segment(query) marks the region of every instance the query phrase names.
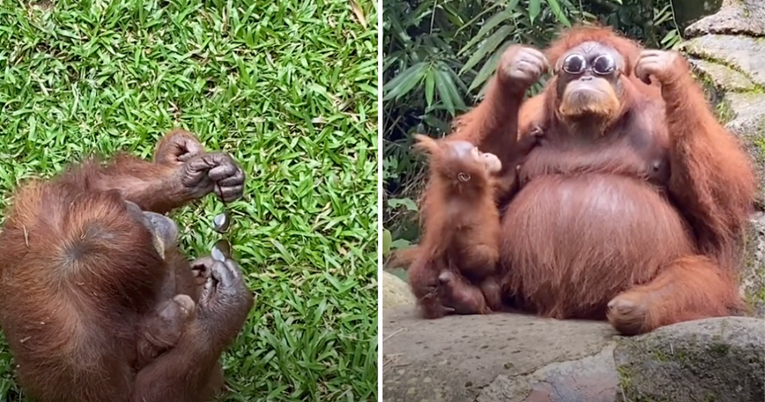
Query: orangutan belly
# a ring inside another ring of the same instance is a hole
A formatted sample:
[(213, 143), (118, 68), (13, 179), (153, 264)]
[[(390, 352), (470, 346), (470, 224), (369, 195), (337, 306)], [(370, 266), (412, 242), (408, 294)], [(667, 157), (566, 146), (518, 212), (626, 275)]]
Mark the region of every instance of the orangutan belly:
[(660, 269), (679, 256), (692, 253), (691, 240), (680, 216), (668, 202), (647, 183), (630, 177), (605, 174), (586, 174), (577, 176), (552, 175), (537, 177), (525, 186), (509, 205), (502, 219), (501, 261), (504, 272), (503, 288), (506, 295), (513, 298), (519, 307), (547, 316), (558, 318), (603, 318), (608, 300), (623, 290), (652, 279)]

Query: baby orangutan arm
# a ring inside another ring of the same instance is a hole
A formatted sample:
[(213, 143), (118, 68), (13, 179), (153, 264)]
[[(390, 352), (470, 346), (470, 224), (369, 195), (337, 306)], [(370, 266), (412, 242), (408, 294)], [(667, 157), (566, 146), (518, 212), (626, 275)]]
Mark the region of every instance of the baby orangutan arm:
[(183, 334), (187, 324), (193, 320), (196, 306), (193, 300), (187, 295), (180, 294), (161, 303), (156, 309), (154, 314), (146, 318), (141, 327), (141, 336), (138, 340), (137, 346), (139, 363), (137, 368), (141, 368), (161, 354), (175, 346)]

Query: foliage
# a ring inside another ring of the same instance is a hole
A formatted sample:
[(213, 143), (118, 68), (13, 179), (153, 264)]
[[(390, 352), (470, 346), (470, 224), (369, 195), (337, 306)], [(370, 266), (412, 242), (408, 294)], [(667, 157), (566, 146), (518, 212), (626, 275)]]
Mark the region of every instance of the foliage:
[[(495, 70), (501, 54), (509, 45), (520, 43), (542, 48), (554, 38), (561, 28), (577, 24), (599, 23), (609, 25), (653, 48), (673, 46), (680, 37), (672, 16), (672, 6), (669, 0), (502, 0), (463, 1), (457, 0), (392, 0), (384, 2), (384, 32), (383, 41), (384, 63), (384, 135), (383, 179), (385, 188), (384, 225), (391, 240), (386, 244), (391, 248), (406, 247), (417, 235), (413, 198), (422, 182), (422, 168), (419, 158), (410, 155), (411, 136), (414, 132), (439, 136), (449, 131), (449, 122), (454, 116), (464, 112), (482, 95), (486, 83)], [(531, 93), (537, 93), (545, 79), (531, 89)]]
[[(249, 179), (244, 200), (229, 204), (234, 218), (230, 238), (249, 285), (256, 295), (256, 305), (237, 341), (222, 359), (232, 391), (225, 401), (377, 401), (377, 75), (377, 2), (365, 2), (355, 12), (346, 0), (288, 1), (242, 0), (70, 0), (29, 2), (0, 0), (0, 211), (8, 205), (14, 187), (31, 176), (51, 177), (67, 163), (94, 152), (110, 156), (120, 149), (147, 158), (161, 134), (177, 125), (197, 133), (208, 148), (228, 151), (240, 162)], [(173, 214), (183, 231), (181, 244), (192, 257), (207, 253), (217, 238), (208, 221), (224, 207), (212, 196)], [(12, 378), (13, 361), (4, 341), (0, 345), (0, 401), (26, 401)]]

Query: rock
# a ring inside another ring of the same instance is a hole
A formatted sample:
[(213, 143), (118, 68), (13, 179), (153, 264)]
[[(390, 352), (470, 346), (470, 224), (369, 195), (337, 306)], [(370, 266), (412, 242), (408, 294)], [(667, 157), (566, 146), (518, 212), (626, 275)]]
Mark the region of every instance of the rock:
[[(435, 320), (419, 319), (414, 312), (414, 307), (410, 305), (385, 310), (383, 327), (384, 395), (385, 402), (408, 401), (510, 401), (539, 400), (596, 402), (613, 400), (618, 384), (609, 347), (613, 349), (615, 332), (607, 323), (570, 320), (560, 321), (526, 315), (502, 313), (485, 316), (451, 316)], [(553, 399), (526, 399), (548, 397)], [(605, 398), (601, 395), (610, 395), (611, 399)]]
[(742, 273), (741, 282), (741, 291), (742, 295), (752, 309), (752, 314), (757, 317), (761, 318), (765, 318), (765, 214), (761, 213), (757, 213), (751, 220), (752, 224), (747, 236), (746, 247), (746, 255), (745, 268)]
[(762, 154), (759, 143), (765, 140), (765, 105), (765, 94), (759, 93), (727, 93), (724, 98), (728, 108), (733, 112), (732, 119), (724, 126), (729, 130), (743, 139), (747, 144), (754, 145), (756, 149), (753, 155), (760, 166), (763, 167)]
[(674, 17), (678, 27), (686, 27), (703, 17), (719, 11), (722, 5), (722, 0), (672, 0), (672, 8), (674, 12)]
[(765, 38), (754, 38), (745, 36), (723, 35), (708, 35), (694, 38), (684, 42), (679, 46), (680, 50), (692, 56), (725, 65), (742, 73), (760, 86), (765, 86)]
[(750, 80), (746, 75), (725, 65), (712, 62), (701, 59), (689, 59), (690, 62), (695, 71), (708, 78), (715, 91), (734, 91), (738, 92), (755, 90), (757, 88), (755, 83)]
[[(619, 379), (615, 369), (612, 356), (615, 343), (612, 342), (597, 354), (593, 356), (588, 356), (578, 360), (552, 363), (527, 376), (520, 376), (513, 378), (501, 375), (480, 393), (476, 402), (489, 402), (513, 400), (524, 401), (613, 402), (618, 392)], [(515, 394), (515, 399), (511, 398)]]
[(410, 290), (408, 284), (396, 276), (386, 271), (383, 271), (383, 307), (386, 311), (390, 308), (402, 305), (414, 304), (415, 299)]
[(614, 351), (614, 358), (625, 399), (631, 401), (659, 401), (688, 402), (695, 401), (736, 402), (762, 402), (765, 398), (765, 321), (759, 319), (738, 317), (726, 317), (687, 322), (664, 327), (646, 335), (623, 340)]
[(712, 15), (701, 19), (687, 27), (684, 32), (686, 38), (695, 37), (712, 34), (740, 34), (752, 36), (765, 36), (765, 3), (761, 0), (724, 0), (722, 7), (718, 12)]
[(619, 337), (607, 323), (570, 320), (550, 320), (527, 315), (503, 313), (484, 316), (452, 316), (434, 320), (424, 320), (415, 316), (412, 305), (385, 310), (383, 328), (383, 393), (385, 402), (433, 401), (520, 402), (710, 401), (762, 402), (765, 377), (765, 320), (741, 317), (712, 318), (666, 326), (646, 335), (629, 338)]

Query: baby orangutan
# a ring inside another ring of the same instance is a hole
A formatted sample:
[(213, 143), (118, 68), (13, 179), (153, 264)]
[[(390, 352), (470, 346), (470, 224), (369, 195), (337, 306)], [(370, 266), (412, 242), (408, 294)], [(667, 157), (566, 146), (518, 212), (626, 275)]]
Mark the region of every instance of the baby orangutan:
[[(500, 302), (499, 295), (500, 290), (497, 282), (491, 277), (484, 279), (480, 288), (474, 285), (463, 276), (451, 269), (443, 269), (438, 278), (439, 282), (438, 293), (439, 298), (444, 307), (457, 314), (490, 314), (492, 310), (487, 303), (487, 297), (496, 297), (497, 308)], [(482, 290), (485, 286), (488, 290)]]
[(140, 335), (137, 342), (138, 362), (138, 369), (142, 368), (161, 354), (175, 346), (184, 332), (186, 325), (194, 318), (196, 305), (189, 295), (179, 294), (171, 299), (163, 302), (154, 310), (154, 314), (145, 318), (141, 324)]
[(428, 285), (412, 287), (424, 317), (435, 318), (453, 312), (460, 314), (488, 313), (501, 307), (500, 290), (494, 276), (498, 255), (499, 215), (494, 196), (496, 182), (493, 176), (503, 168), (496, 155), (482, 152), (468, 141), (438, 140), (422, 135), (417, 135), (415, 148), (430, 154), (430, 182), (424, 202), (428, 213), (424, 218), (424, 234), (417, 255), (409, 269), (410, 282)]

